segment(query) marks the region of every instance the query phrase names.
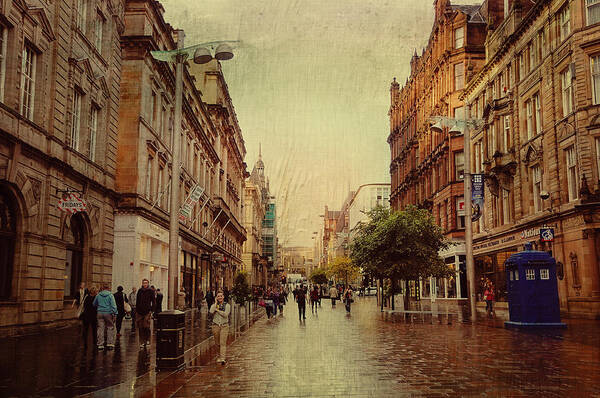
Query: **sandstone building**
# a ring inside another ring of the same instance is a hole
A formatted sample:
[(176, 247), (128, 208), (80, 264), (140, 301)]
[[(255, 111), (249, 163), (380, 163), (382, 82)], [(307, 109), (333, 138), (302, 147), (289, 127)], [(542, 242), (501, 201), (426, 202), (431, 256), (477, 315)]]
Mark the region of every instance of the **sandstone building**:
[[(0, 2), (0, 334), (11, 334), (23, 329), (32, 329), (74, 318), (73, 299), (80, 282), (98, 284), (111, 281), (112, 270), (114, 209), (117, 196), (115, 182), (117, 163), (117, 143), (121, 73), (120, 35), (123, 31), (123, 0), (54, 0), (7, 0)], [(72, 194), (86, 202), (86, 210), (74, 214), (60, 210), (57, 203)]]
[[(523, 248), (524, 242), (532, 242), (536, 249), (550, 252), (558, 261), (559, 297), (562, 312), (572, 316), (599, 317), (600, 313), (600, 77), (600, 2), (580, 0), (539, 0), (533, 5), (518, 1), (508, 11), (503, 22), (490, 27), (486, 41), (486, 62), (481, 71), (469, 81), (463, 96), (470, 105), (472, 116), (483, 119), (483, 126), (471, 135), (473, 172), (485, 174), (485, 204), (482, 218), (474, 224), (474, 251), (477, 280), (488, 278), (497, 283), (500, 301), (505, 301), (506, 280), (504, 262), (507, 257)], [(554, 231), (552, 238), (541, 234), (550, 228)]]

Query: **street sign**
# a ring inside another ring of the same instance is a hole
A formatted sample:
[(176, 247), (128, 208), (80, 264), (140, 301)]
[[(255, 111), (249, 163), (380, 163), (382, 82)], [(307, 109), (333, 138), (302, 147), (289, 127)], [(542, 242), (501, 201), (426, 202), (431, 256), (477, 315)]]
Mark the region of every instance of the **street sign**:
[(63, 196), (63, 198), (58, 201), (58, 208), (63, 211), (73, 214), (78, 212), (82, 212), (87, 211), (87, 205), (85, 201), (79, 197), (77, 193), (71, 192)]

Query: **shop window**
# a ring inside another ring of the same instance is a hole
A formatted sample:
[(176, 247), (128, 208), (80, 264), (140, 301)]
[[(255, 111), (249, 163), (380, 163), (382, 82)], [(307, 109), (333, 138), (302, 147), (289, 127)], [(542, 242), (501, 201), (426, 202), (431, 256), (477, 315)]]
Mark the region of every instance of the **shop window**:
[(535, 280), (535, 269), (528, 268), (527, 270), (526, 268), (526, 280)]
[(64, 275), (65, 282), (64, 289), (64, 298), (72, 297), (77, 290), (82, 281), (83, 267), (84, 231), (84, 222), (81, 214), (75, 214), (66, 222), (65, 229), (64, 238), (67, 244), (66, 249), (65, 274)]
[(16, 241), (16, 206), (9, 193), (0, 186), (0, 299), (8, 299), (11, 295), (11, 290), (13, 270), (13, 266)]
[(549, 280), (549, 269), (540, 269), (540, 279), (543, 280)]

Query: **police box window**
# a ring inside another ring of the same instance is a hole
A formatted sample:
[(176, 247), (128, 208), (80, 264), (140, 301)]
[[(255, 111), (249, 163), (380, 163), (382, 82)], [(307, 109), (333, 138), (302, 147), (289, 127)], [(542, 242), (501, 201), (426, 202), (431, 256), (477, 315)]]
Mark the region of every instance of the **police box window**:
[(549, 278), (549, 270), (547, 269), (540, 269), (540, 279), (544, 280), (548, 280)]
[(526, 280), (535, 280), (535, 270), (530, 268), (528, 269), (526, 269)]

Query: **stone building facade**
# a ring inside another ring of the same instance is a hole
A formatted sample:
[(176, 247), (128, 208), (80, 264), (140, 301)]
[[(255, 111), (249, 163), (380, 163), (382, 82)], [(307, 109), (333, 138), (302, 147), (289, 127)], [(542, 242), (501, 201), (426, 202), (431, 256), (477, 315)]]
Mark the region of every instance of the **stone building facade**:
[(464, 119), (464, 104), (460, 97), (466, 84), (485, 62), (484, 42), (487, 30), (487, 21), (498, 20), (502, 17), (503, 1), (496, 0), (473, 6), (455, 5), (448, 0), (436, 0), (434, 4), (435, 19), (427, 46), (420, 55), (414, 54), (410, 62), (410, 75), (401, 89), (395, 78), (391, 85), (390, 132), (388, 138), (391, 154), (391, 191), (390, 200), (392, 208), (398, 210), (412, 204), (429, 209), (438, 225), (442, 227), (447, 238), (457, 243), (449, 250), (440, 254), (456, 271), (456, 277), (445, 280), (426, 279), (421, 282), (420, 291), (423, 297), (457, 299), (466, 298), (466, 289), (459, 289), (467, 283), (460, 280), (461, 270), (464, 266), (464, 233), (465, 223), (464, 200), (464, 138), (462, 134), (450, 134), (449, 128), (444, 128), (442, 134), (432, 131), (431, 116), (442, 116), (459, 119)]
[[(598, 318), (600, 314), (600, 22), (600, 4), (582, 0), (540, 0), (534, 4), (518, 3), (513, 6), (503, 22), (489, 31), (486, 42), (486, 65), (467, 85), (464, 97), (470, 105), (472, 116), (483, 119), (483, 126), (471, 135), (473, 171), (485, 176), (485, 197), (483, 217), (474, 224), (474, 253), (477, 279), (490, 278), (498, 287), (498, 298), (504, 302), (506, 279), (503, 261), (513, 253), (522, 250), (524, 243), (531, 242), (536, 249), (550, 252), (558, 260), (559, 298), (562, 313), (572, 316)], [(541, 231), (552, 229), (553, 236), (542, 236)]]
[(215, 166), (215, 186), (211, 196), (211, 208), (215, 222), (214, 228), (209, 232), (214, 235), (212, 240), (213, 252), (218, 255), (220, 261), (215, 263), (219, 286), (227, 286), (231, 288), (236, 270), (242, 269), (242, 246), (247, 237), (247, 233), (242, 224), (242, 214), (244, 187), (245, 180), (248, 176), (247, 166), (244, 161), (246, 154), (245, 144), (231, 97), (219, 62), (215, 59), (204, 65), (191, 64), (190, 69), (197, 90), (202, 94), (202, 100), (208, 111), (215, 133), (214, 149), (218, 155), (219, 162)]
[[(80, 283), (99, 284), (111, 281), (112, 268), (117, 136), (121, 72), (120, 34), (123, 30), (123, 2), (119, 0), (96, 1), (62, 0), (7, 0), (0, 3), (0, 334), (12, 334), (74, 319), (76, 309), (71, 306)], [(86, 202), (88, 210), (74, 214), (59, 210), (58, 201), (72, 194)]]
[[(164, 9), (157, 0), (127, 0), (125, 10), (125, 29), (121, 42), (123, 54), (123, 80), (121, 86), (121, 104), (116, 185), (120, 196), (115, 218), (115, 245), (113, 283), (129, 289), (133, 286), (139, 286), (142, 278), (148, 278), (151, 284), (162, 290), (168, 303), (169, 214), (173, 211), (170, 201), (170, 192), (172, 163), (175, 74), (174, 65), (154, 60), (149, 51), (174, 49), (183, 32), (172, 28), (164, 19)], [(215, 289), (225, 283), (231, 286), (232, 272), (226, 265), (241, 258), (241, 239), (245, 234), (238, 232), (237, 241), (233, 241), (229, 233), (220, 233), (228, 214), (239, 215), (240, 201), (231, 199), (240, 189), (240, 179), (236, 179), (235, 188), (225, 177), (228, 138), (224, 129), (225, 122), (215, 117), (215, 113), (226, 112), (205, 98), (198, 85), (198, 79), (204, 79), (204, 72), (192, 75), (190, 66), (185, 64), (183, 76), (183, 91), (181, 149), (180, 203), (184, 203), (196, 186), (204, 190), (189, 216), (180, 219), (178, 277), (175, 285), (188, 293), (188, 305), (194, 303), (199, 290)], [(243, 170), (243, 151), (238, 151), (236, 169), (238, 177)]]
[(243, 224), (247, 232), (247, 239), (244, 243), (243, 248), (243, 269), (249, 273), (249, 283), (253, 286), (261, 286), (265, 287), (267, 283), (267, 262), (263, 254), (263, 239), (262, 230), (263, 220), (265, 219), (268, 196), (264, 171), (265, 167), (260, 152), (259, 157), (249, 177), (245, 182), (244, 205), (244, 220)]

